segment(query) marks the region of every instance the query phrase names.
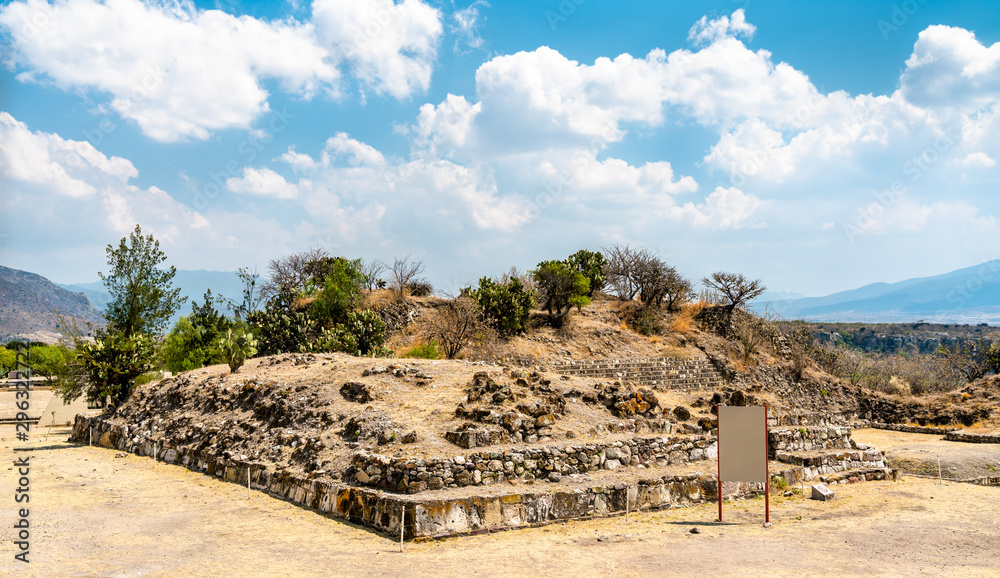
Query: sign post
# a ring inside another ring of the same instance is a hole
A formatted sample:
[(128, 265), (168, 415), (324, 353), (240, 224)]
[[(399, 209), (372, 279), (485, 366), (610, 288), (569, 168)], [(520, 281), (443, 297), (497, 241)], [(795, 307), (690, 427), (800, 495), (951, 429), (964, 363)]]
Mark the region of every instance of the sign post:
[(765, 522), (769, 524), (769, 487), (767, 406), (759, 407), (725, 406), (717, 405), (718, 423), (718, 497), (719, 521), (722, 522), (722, 497), (724, 481), (763, 482), (765, 489)]

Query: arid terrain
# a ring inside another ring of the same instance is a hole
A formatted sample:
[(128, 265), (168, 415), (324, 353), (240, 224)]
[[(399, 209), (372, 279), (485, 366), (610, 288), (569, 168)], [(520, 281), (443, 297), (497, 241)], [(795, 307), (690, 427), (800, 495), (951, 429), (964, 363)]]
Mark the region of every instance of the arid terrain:
[[(478, 536), (405, 544), (402, 554), (395, 539), (303, 509), (283, 501), (191, 471), (131, 455), (119, 458), (113, 450), (66, 443), (65, 428), (44, 441), (41, 431), (32, 444), (31, 566), (25, 566), (5, 554), (0, 573), (22, 576), (107, 576), (460, 575), (629, 575), (968, 576), (996, 576), (1000, 569), (1000, 520), (994, 514), (999, 489), (904, 476), (898, 481), (837, 486), (837, 498), (829, 503), (776, 495), (771, 504), (772, 527), (763, 527), (763, 499), (726, 504), (723, 524), (716, 523), (716, 504), (632, 514), (627, 524), (623, 516)], [(12, 427), (3, 425), (0, 445), (7, 456), (12, 453)], [(9, 551), (11, 529), (2, 536)]]

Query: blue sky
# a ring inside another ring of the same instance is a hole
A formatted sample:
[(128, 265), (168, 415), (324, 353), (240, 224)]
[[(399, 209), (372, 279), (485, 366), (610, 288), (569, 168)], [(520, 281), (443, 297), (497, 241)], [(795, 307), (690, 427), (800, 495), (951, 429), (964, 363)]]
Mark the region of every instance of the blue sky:
[(65, 282), (92, 282), (105, 267), (105, 249), (139, 224), (158, 238), (171, 263), (181, 269), (233, 270), (320, 245), (339, 255), (387, 260), (408, 254), (424, 261), (434, 286), (450, 293), (480, 277), (617, 242), (650, 247), (693, 280), (720, 269), (759, 277), (773, 290), (821, 295), (874, 282), (937, 274), (995, 258), (1000, 234), (997, 162), (1000, 158), (1000, 11), (985, 2), (599, 2), (595, 0), (536, 2), (333, 0), (282, 2), (140, 2), (136, 0), (28, 0), (0, 6), (3, 68), (0, 72), (0, 262)]

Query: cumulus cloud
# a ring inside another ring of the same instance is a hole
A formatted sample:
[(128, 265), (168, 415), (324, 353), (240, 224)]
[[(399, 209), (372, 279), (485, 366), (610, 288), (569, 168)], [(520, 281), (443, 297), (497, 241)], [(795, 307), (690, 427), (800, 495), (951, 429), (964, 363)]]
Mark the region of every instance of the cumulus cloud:
[(68, 0), (51, 5), (44, 0), (22, 0), (0, 7), (0, 26), (9, 32), (14, 42), (6, 63), (20, 71), (18, 80), (51, 84), (63, 90), (93, 91), (108, 95), (110, 109), (136, 123), (145, 135), (160, 141), (207, 138), (215, 131), (228, 128), (247, 128), (269, 109), (265, 80), (276, 80), (284, 92), (308, 99), (321, 92), (337, 97), (342, 91), (341, 67), (349, 69), (364, 89), (401, 99), (428, 88), (442, 28), (440, 12), (420, 0), (315, 0), (311, 21), (266, 21), (247, 16), (234, 16), (218, 10), (199, 10), (190, 1)]
[(1000, 42), (987, 47), (977, 40), (973, 32), (961, 28), (937, 25), (923, 30), (919, 35), (901, 78), (901, 91), (909, 102), (925, 107), (943, 107), (971, 110), (991, 105), (1000, 98)]
[(232, 177), (226, 180), (226, 187), (229, 191), (239, 194), (244, 194), (281, 199), (295, 199), (298, 195), (298, 191), (295, 186), (291, 185), (280, 175), (268, 168), (259, 168), (245, 167), (241, 177)]
[(689, 30), (688, 39), (696, 45), (711, 43), (725, 37), (743, 36), (751, 40), (756, 30), (755, 26), (746, 22), (744, 10), (742, 8), (735, 11), (731, 17), (725, 15), (711, 20), (704, 16)]
[(665, 211), (664, 215), (669, 218), (687, 222), (695, 228), (728, 229), (739, 229), (750, 224), (749, 220), (761, 205), (761, 200), (734, 187), (729, 188), (717, 187), (703, 202), (697, 205), (689, 202), (681, 206), (671, 208)]
[(308, 97), (324, 87), (334, 87), (340, 75), (326, 59), (326, 52), (315, 44), (312, 26), (293, 22), (266, 22), (246, 16), (236, 17), (217, 10), (199, 11), (189, 2), (145, 4), (136, 0), (71, 0), (51, 5), (40, 0), (14, 2), (0, 9), (0, 24), (12, 32), (14, 43), (10, 61), (22, 70), (21, 81), (49, 82), (65, 90), (93, 90), (111, 95), (110, 107), (124, 117), (136, 122), (145, 134), (157, 140), (172, 141), (187, 138), (206, 139), (213, 130), (234, 127), (249, 127), (255, 118), (268, 111), (267, 94), (261, 83), (264, 78), (277, 79), (285, 91)]
[(365, 88), (401, 99), (411, 96), (414, 92), (427, 90), (430, 84), (434, 61), (443, 28), (440, 11), (419, 0), (401, 0), (398, 4), (392, 0), (315, 0), (312, 6), (313, 18), (321, 43), (338, 59), (349, 63), (355, 75)]

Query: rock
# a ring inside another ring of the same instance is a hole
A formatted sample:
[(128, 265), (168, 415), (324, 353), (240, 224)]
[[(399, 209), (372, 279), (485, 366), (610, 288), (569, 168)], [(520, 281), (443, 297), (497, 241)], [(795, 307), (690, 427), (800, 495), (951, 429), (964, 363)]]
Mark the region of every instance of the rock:
[(694, 527), (689, 530), (689, 533), (694, 534), (700, 534), (700, 532), (699, 528), (695, 527)]
[(551, 482), (560, 482), (561, 480), (561, 475), (559, 472), (553, 471), (551, 472), (550, 472), (548, 476), (548, 480)]
[(341, 386), (340, 391), (341, 395), (349, 401), (360, 403), (368, 403), (378, 398), (376, 392), (370, 385), (357, 382), (346, 382)]
[(545, 427), (553, 425), (555, 422), (555, 416), (551, 414), (545, 414), (540, 416), (536, 419), (537, 427)]
[(829, 501), (834, 499), (835, 493), (823, 484), (818, 484), (811, 486), (812, 492), (811, 499), (823, 501)]
[(621, 467), (621, 462), (616, 459), (609, 459), (604, 462), (604, 467), (609, 470), (615, 470)]
[(686, 421), (691, 418), (691, 414), (690, 410), (683, 406), (676, 406), (672, 412), (675, 418), (680, 421)]
[(402, 436), (401, 442), (405, 444), (415, 443), (419, 440), (416, 431), (412, 431)]

